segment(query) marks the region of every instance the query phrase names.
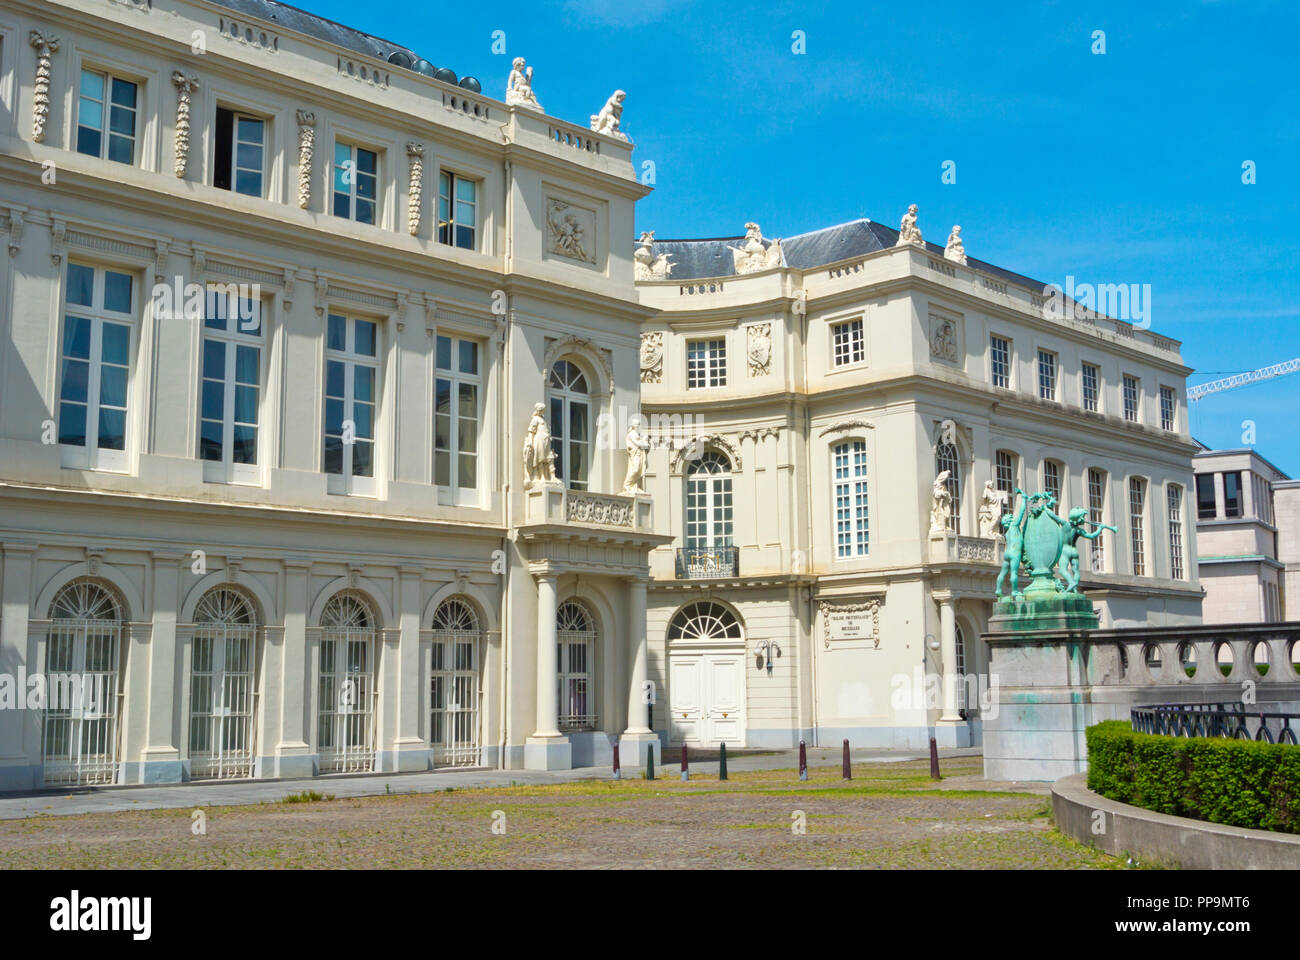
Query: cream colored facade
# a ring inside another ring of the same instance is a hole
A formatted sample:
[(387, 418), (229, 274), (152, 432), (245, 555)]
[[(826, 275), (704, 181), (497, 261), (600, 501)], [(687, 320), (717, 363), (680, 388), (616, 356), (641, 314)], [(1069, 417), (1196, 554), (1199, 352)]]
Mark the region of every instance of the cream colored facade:
[[(317, 26), (309, 16), (275, 22), (202, 0), (13, 0), (0, 11), (0, 451), (0, 671), (11, 684), (37, 673), (85, 676), (94, 694), (61, 710), (25, 709), (26, 687), (0, 713), (0, 791), (57, 783), (170, 781), (201, 776), (294, 776), (326, 771), (407, 770), (452, 763), (545, 767), (608, 761), (613, 735), (643, 752), (650, 738), (639, 706), (649, 549), (658, 543), (648, 499), (622, 496), (623, 442), (598, 443), (595, 424), (638, 403), (638, 333), (647, 314), (634, 289), (629, 244), (638, 184), (626, 139), (592, 132), (387, 62), (383, 43)], [(585, 485), (525, 487), (520, 450), (534, 404), (551, 400), (550, 371), (570, 373), (566, 396), (590, 418)], [(164, 307), (158, 290), (243, 283), (250, 317), (215, 322), (201, 295), (197, 317)], [(584, 228), (581, 246), (561, 246), (547, 218), (564, 209)], [(464, 182), (452, 216), (439, 214), (444, 173)]]
[[(653, 247), (686, 265), (685, 276), (639, 282), (643, 302), (659, 311), (647, 326), (642, 361), (642, 406), (655, 436), (646, 486), (656, 502), (656, 523), (675, 543), (652, 553), (649, 634), (653, 676), (667, 686), (671, 741), (697, 737), (696, 715), (721, 715), (695, 677), (723, 652), (743, 663), (744, 745), (791, 746), (801, 737), (825, 745), (923, 745), (933, 724), (941, 744), (980, 742), (980, 683), (988, 682), (985, 631), (1002, 549), (978, 520), (985, 481), (996, 481), (999, 451), (1009, 458), (1011, 484), (1032, 492), (1047, 487), (1044, 464), (1054, 464), (1060, 484), (1060, 511), (1097, 506), (1100, 521), (1118, 526), (1082, 583), (1098, 607), (1102, 627), (1200, 622), (1200, 600), (1190, 503), (1192, 443), (1187, 431), (1183, 364), (1175, 341), (1109, 318), (1055, 319), (1045, 313), (1041, 286), (978, 262), (955, 263), (934, 246), (894, 245), (896, 231), (861, 221), (785, 241), (785, 263), (737, 275), (716, 241), (667, 241)], [(728, 464), (734, 510), (727, 536), (691, 535), (689, 494), (694, 450), (713, 451)], [(681, 605), (699, 599), (723, 605), (741, 625), (727, 641), (675, 640), (669, 622)], [(957, 518), (932, 534), (931, 495), (944, 443), (957, 471)], [(690, 345), (700, 356), (725, 350), (726, 385), (690, 385)], [(993, 386), (992, 337), (1008, 347), (1007, 386)], [(1055, 358), (1053, 399), (1040, 398), (1039, 351)], [(1082, 376), (1085, 362), (1098, 376), (1096, 410), (1084, 410)], [(945, 677), (938, 701), (920, 696), (921, 674)], [(1130, 420), (1122, 392), (1125, 377), (1136, 378), (1141, 390)], [(819, 253), (853, 244), (877, 248), (845, 259)], [(860, 550), (854, 516), (865, 494), (866, 544)], [(700, 270), (721, 262), (729, 275), (700, 277)], [(852, 542), (841, 551), (837, 524), (844, 520)], [(686, 693), (674, 690), (674, 670), (685, 676)], [(781, 647), (768, 670), (767, 641)], [(1139, 506), (1130, 509), (1132, 485), (1140, 484)], [(1161, 387), (1175, 402), (1162, 412)], [(672, 551), (687, 546), (683, 567)]]

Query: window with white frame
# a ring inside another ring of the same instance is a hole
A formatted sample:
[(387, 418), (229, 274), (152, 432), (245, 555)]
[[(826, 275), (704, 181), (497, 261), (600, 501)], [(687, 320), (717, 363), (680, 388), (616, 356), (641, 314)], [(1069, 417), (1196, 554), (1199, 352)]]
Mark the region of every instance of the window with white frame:
[(200, 364), (198, 456), (203, 462), (206, 481), (254, 483), (258, 481), (258, 437), (263, 336), (261, 302), (211, 287), (206, 293)]
[(722, 338), (691, 340), (687, 342), (687, 389), (693, 389), (725, 386), (727, 382), (726, 357), (726, 341)]
[(1140, 398), (1140, 383), (1138, 378), (1127, 375), (1123, 375), (1123, 407), (1124, 419), (1131, 422), (1138, 422), (1140, 418), (1139, 404)]
[(130, 273), (71, 262), (67, 267), (60, 355), (58, 439), (63, 448), (63, 466), (83, 469), (126, 470), (130, 367), (135, 311), (134, 278)]
[(936, 448), (936, 477), (946, 471), (948, 475), (945, 485), (950, 497), (950, 507), (946, 530), (955, 534), (960, 534), (961, 480), (957, 446), (952, 443), (941, 443)]
[(325, 407), (323, 471), (330, 476), (330, 492), (369, 495), (375, 493), (375, 421), (377, 409), (378, 349), (378, 325), (372, 321), (331, 313), (327, 317), (327, 337), (325, 359)]
[(1061, 512), (1062, 474), (1062, 467), (1058, 461), (1050, 460), (1044, 460), (1042, 466), (1042, 478), (1043, 490), (1053, 495), (1057, 504), (1057, 512)]
[(595, 640), (594, 620), (584, 605), (576, 600), (569, 600), (560, 604), (557, 610), (559, 725), (561, 729), (581, 729), (594, 727), (596, 721), (594, 697), (591, 683)]
[(471, 250), (476, 250), (478, 181), (447, 171), (441, 171), (439, 181), (438, 242)]
[(1005, 338), (997, 335), (991, 335), (990, 342), (991, 372), (992, 386), (1007, 388), (1011, 387), (1011, 341)]
[(436, 341), (435, 361), (434, 462), (433, 469), (434, 483), (451, 491), (454, 502), (473, 503), (477, 495), (478, 482), (481, 378), (480, 363), (480, 344), (475, 340), (439, 334)]
[(480, 661), (484, 638), (477, 613), (468, 601), (454, 597), (443, 601), (435, 611), (430, 634), (430, 742), (433, 766), (474, 766), (480, 763)]
[(1093, 364), (1083, 362), (1081, 370), (1081, 396), (1083, 408), (1091, 412), (1098, 412), (1099, 406), (1100, 368)]
[(266, 122), (261, 118), (223, 107), (217, 107), (214, 134), (214, 165), (213, 186), (253, 197), (262, 197), (264, 189), (266, 138)]
[(1183, 579), (1184, 573), (1182, 514), (1183, 488), (1177, 484), (1168, 484), (1167, 489), (1167, 513), (1169, 529), (1170, 576), (1175, 579)]
[(1129, 506), (1130, 536), (1132, 547), (1133, 574), (1139, 576), (1145, 575), (1145, 503), (1146, 487), (1144, 478), (1132, 477), (1129, 482)]
[(1159, 390), (1160, 400), (1160, 413), (1162, 429), (1173, 432), (1176, 428), (1176, 395), (1173, 388), (1161, 386)]
[(833, 499), (835, 514), (836, 558), (847, 558), (867, 555), (869, 550), (869, 513), (866, 445), (861, 439), (838, 443), (833, 449)]
[[(1094, 529), (1102, 524), (1105, 501), (1106, 473), (1098, 468), (1090, 468), (1088, 472), (1088, 515), (1090, 523)], [(1091, 561), (1092, 572), (1103, 572), (1105, 565), (1104, 546), (1102, 536), (1090, 541)]]
[(1055, 400), (1057, 391), (1057, 355), (1049, 351), (1040, 349), (1038, 353), (1038, 376), (1039, 398), (1049, 400)]
[(687, 551), (712, 555), (731, 548), (733, 543), (733, 492), (730, 460), (720, 451), (706, 449), (699, 457), (688, 461), (685, 480), (686, 498), (685, 546)]
[(81, 72), (76, 137), (76, 152), (129, 165), (135, 163), (139, 85), (106, 72), (83, 67)]
[(1006, 450), (998, 450), (995, 454), (995, 486), (1004, 496), (1003, 513), (1012, 512), (1014, 501), (1015, 479), (1015, 454)]
[(228, 587), (218, 587), (205, 594), (195, 609), (191, 655), (189, 752), (191, 779), (251, 778), (254, 768), (257, 683), (256, 658), (257, 624), (252, 604), (241, 593)]
[(555, 455), (554, 466), (556, 477), (571, 489), (584, 491), (588, 488), (591, 453), (591, 401), (589, 388), (584, 374), (577, 365), (567, 360), (559, 360), (552, 367), (548, 381), (551, 441)]
[(378, 157), (377, 152), (338, 140), (335, 145), (333, 196), (333, 215), (371, 225), (376, 223), (377, 203)]
[(845, 366), (863, 362), (865, 358), (865, 343), (863, 319), (858, 318), (832, 325), (833, 363), (836, 367)]
[(317, 698), (317, 744), (320, 773), (371, 772), (375, 766), (375, 709), (378, 697), (378, 661), (381, 651), (376, 619), (368, 602), (360, 596), (345, 592), (333, 595), (327, 602), (320, 616), (319, 667)]

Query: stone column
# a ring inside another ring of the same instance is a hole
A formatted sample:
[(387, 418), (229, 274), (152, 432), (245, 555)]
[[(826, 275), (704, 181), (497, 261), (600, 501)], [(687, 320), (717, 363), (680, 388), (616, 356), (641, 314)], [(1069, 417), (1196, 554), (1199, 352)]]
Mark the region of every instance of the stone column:
[(558, 730), (559, 700), (558, 696), (557, 599), (557, 574), (550, 570), (533, 573), (537, 583), (537, 662), (536, 685), (536, 725), (534, 734), (525, 741), (525, 768), (541, 770), (571, 769), (571, 743)]
[(955, 613), (955, 601), (949, 597), (939, 600), (940, 609), (941, 649), (943, 664), (943, 711), (940, 720), (944, 722), (961, 722), (958, 712), (957, 684), (962, 680), (957, 674), (957, 647)]
[(659, 740), (647, 723), (648, 713), (645, 690), (648, 677), (648, 644), (646, 620), (648, 580), (642, 577), (631, 577), (627, 583), (627, 655), (629, 667), (628, 712), (628, 727), (619, 740), (620, 766), (628, 766), (630, 771), (643, 766), (650, 751), (655, 751), (658, 760)]
[[(28, 727), (38, 728), (42, 713), (25, 707), (30, 687), (25, 681), (17, 683), (18, 676), (43, 673), (45, 665), (28, 661), (29, 610), (31, 602), (32, 570), (37, 546), (33, 542), (11, 540), (3, 543), (3, 576), (0, 580), (0, 672), (10, 673), (15, 679), (16, 706), (0, 724), (0, 791), (30, 790), (40, 786), (38, 779), (41, 761), (39, 737), (35, 737), (35, 754), (29, 753), (24, 744)], [(45, 611), (36, 611), (37, 617), (43, 616)]]

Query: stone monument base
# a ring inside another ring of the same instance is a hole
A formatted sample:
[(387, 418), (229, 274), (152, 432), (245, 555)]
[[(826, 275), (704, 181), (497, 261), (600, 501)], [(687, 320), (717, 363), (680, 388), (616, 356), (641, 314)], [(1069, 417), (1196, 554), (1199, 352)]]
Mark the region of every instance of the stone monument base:
[(1061, 592), (1031, 592), (1017, 598), (1001, 597), (995, 602), (988, 628), (989, 632), (1030, 633), (1046, 630), (1097, 630), (1100, 624), (1090, 600), (1084, 594)]

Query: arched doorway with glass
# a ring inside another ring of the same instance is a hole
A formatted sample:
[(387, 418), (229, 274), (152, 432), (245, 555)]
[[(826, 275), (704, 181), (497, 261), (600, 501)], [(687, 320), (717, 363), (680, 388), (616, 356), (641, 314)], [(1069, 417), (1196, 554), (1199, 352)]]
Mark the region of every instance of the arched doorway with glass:
[(259, 665), (258, 620), (253, 603), (240, 590), (220, 586), (203, 595), (195, 609), (190, 661), (189, 738), (190, 779), (233, 779), (253, 777)]
[(743, 746), (746, 741), (745, 637), (742, 623), (730, 606), (711, 600), (703, 600), (684, 605), (670, 620), (667, 633), (668, 665), (669, 730), (672, 742), (701, 747), (713, 747), (725, 742), (730, 746)]
[(568, 488), (576, 490), (588, 490), (591, 468), (591, 446), (592, 398), (586, 375), (577, 365), (565, 358), (554, 363), (549, 373), (547, 387), (552, 448), (556, 455), (554, 465), (556, 477)]
[(117, 780), (120, 757), (119, 724), (123, 661), (124, 605), (105, 585), (89, 580), (77, 580), (66, 585), (55, 595), (49, 610), (50, 623), (45, 648), (46, 705), (42, 729), (42, 760), (46, 785), (114, 784)]
[(326, 601), (320, 617), (319, 666), (317, 741), (320, 773), (372, 772), (375, 761), (375, 715), (378, 692), (376, 682), (379, 649), (377, 619), (371, 604), (359, 594), (342, 591)]
[(463, 597), (451, 597), (441, 603), (434, 612), (430, 632), (430, 720), (429, 737), (432, 766), (476, 766), (480, 764), (481, 732), (481, 660), (484, 648), (484, 638), (478, 613), (473, 604)]
[(556, 618), (558, 651), (559, 729), (564, 732), (594, 730), (598, 720), (593, 679), (595, 675), (595, 655), (597, 636), (594, 616), (589, 608), (579, 599), (569, 599), (558, 605)]
[(731, 462), (725, 453), (707, 448), (698, 458), (688, 460), (685, 472), (685, 531), (683, 555), (681, 559), (682, 573), (685, 577), (698, 578), (734, 574), (735, 570), (733, 487)]

